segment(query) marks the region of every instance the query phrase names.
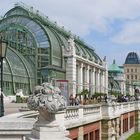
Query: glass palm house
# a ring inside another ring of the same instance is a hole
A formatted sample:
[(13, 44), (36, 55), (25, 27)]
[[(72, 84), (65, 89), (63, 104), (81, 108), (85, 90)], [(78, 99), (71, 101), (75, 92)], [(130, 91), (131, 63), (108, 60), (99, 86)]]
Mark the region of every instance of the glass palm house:
[[(29, 7), (22, 4), (17, 3), (14, 8), (8, 11), (0, 20), (0, 37), (5, 38), (8, 44), (8, 48), (6, 53), (6, 57), (4, 60), (4, 93), (7, 95), (14, 95), (18, 89), (23, 89), (24, 96), (30, 94), (34, 85), (39, 84), (45, 81), (48, 81), (54, 79), (66, 79), (65, 60), (63, 48), (64, 49), (68, 47), (68, 38), (72, 35), (71, 32), (65, 30), (64, 27), (59, 27), (56, 22), (52, 22), (45, 16), (37, 10), (34, 10), (33, 7)], [(76, 45), (76, 55), (82, 55), (82, 57), (87, 58), (91, 61), (95, 61), (101, 65), (102, 62), (98, 55), (94, 51), (94, 50), (84, 44), (77, 36), (73, 36), (75, 40)]]

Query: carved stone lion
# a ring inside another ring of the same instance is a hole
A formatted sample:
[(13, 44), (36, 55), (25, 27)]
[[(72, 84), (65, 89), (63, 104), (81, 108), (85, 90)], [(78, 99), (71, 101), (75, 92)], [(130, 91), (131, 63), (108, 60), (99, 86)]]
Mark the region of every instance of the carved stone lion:
[(48, 113), (55, 113), (60, 110), (64, 109), (66, 106), (66, 101), (65, 97), (61, 95), (61, 91), (60, 90), (58, 87), (53, 87), (52, 84), (48, 83), (43, 83), (39, 86), (36, 86), (34, 89), (33, 94), (29, 96), (27, 104), (29, 108), (29, 109), (33, 110), (37, 110), (41, 112), (44, 110), (47, 110)]

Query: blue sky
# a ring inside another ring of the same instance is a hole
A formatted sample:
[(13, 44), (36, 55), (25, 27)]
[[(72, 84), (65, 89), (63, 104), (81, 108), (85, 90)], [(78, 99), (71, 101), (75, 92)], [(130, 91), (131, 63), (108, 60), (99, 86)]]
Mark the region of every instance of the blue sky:
[[(22, 2), (30, 6), (32, 6), (43, 13), (47, 16), (53, 21), (56, 21), (58, 25), (63, 26), (68, 30), (77, 35), (83, 40), (87, 43), (94, 47), (97, 54), (102, 58), (106, 55), (108, 64), (109, 66), (112, 62), (115, 58), (117, 65), (123, 65), (126, 57), (128, 53), (132, 51), (137, 52), (140, 56), (140, 0), (88, 0), (84, 1), (78, 0), (68, 0), (70, 1), (62, 0), (22, 0)], [(14, 0), (1, 0), (0, 9), (0, 15), (4, 15), (7, 11), (13, 7), (15, 3), (20, 1)]]

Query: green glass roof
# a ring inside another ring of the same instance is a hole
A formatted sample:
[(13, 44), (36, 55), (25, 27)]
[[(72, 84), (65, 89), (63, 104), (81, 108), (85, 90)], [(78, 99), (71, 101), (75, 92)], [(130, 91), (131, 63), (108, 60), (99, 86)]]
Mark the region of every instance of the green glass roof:
[(27, 78), (27, 81), (29, 77), (32, 77), (33, 78), (35, 73), (34, 73), (33, 69), (34, 70), (28, 62), (20, 53), (16, 51), (11, 48), (8, 48), (7, 51), (6, 56), (6, 60), (4, 64), (4, 72), (7, 73), (12, 73), (12, 75), (16, 76), (20, 77), (18, 76), (22, 77)]
[[(78, 37), (74, 35), (69, 31), (67, 31), (62, 27), (58, 26), (55, 22), (50, 21), (47, 16), (46, 16), (37, 10), (34, 10), (33, 7), (30, 7), (22, 3), (17, 3), (14, 8), (9, 11), (5, 14), (4, 19), (8, 19), (6, 23), (5, 21), (5, 24), (10, 23), (14, 23), (19, 24), (26, 27), (30, 32), (32, 32), (37, 42), (37, 47), (51, 47), (52, 49), (52, 53), (56, 56), (53, 57), (57, 57), (54, 59), (58, 60), (58, 54), (61, 59), (61, 51), (63, 45), (65, 48), (68, 47), (68, 43), (67, 42), (69, 37), (70, 39), (71, 35), (74, 39), (76, 44), (76, 54), (89, 60), (99, 64), (102, 65), (102, 61), (99, 56), (95, 53), (94, 48), (92, 48), (84, 42)], [(57, 50), (57, 53), (54, 51)], [(52, 48), (54, 48), (55, 46), (55, 49)]]
[(123, 72), (121, 68), (115, 63), (115, 60), (113, 60), (113, 65), (112, 63), (108, 69), (109, 73), (110, 72), (122, 73)]

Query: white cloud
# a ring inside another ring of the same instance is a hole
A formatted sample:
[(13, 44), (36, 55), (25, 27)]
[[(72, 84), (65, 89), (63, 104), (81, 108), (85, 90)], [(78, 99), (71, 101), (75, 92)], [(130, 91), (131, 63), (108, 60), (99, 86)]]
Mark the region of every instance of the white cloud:
[[(46, 15), (47, 15), (53, 20), (57, 20), (58, 24), (66, 26), (66, 28), (71, 30), (73, 32), (83, 37), (89, 33), (89, 32), (94, 30), (105, 33), (111, 30), (109, 24), (115, 19), (121, 19), (119, 18), (126, 20), (126, 19), (133, 20), (139, 17), (140, 9), (140, 0), (88, 0), (84, 1), (78, 0), (69, 0), (71, 1), (61, 0), (58, 1), (54, 0), (21, 0), (25, 3), (38, 9)], [(4, 11), (3, 6), (4, 4), (7, 11), (8, 9), (7, 8), (12, 6), (11, 5), (12, 3), (18, 1), (16, 0), (6, 0), (2, 0), (0, 7), (1, 11)]]
[(61, 0), (58, 1), (54, 0), (46, 0), (46, 5), (43, 4), (44, 0), (41, 0), (40, 3), (42, 8), (45, 13), (46, 14), (47, 14), (53, 19), (57, 21), (62, 25), (64, 25), (73, 32), (80, 35), (84, 37), (86, 35), (92, 30), (96, 30), (96, 31), (105, 33), (112, 29), (110, 27), (110, 22), (111, 22), (115, 19), (133, 20), (139, 17), (140, 9), (140, 1), (138, 0), (88, 0), (84, 1), (78, 0), (73, 0), (69, 1)]
[(140, 43), (140, 20), (135, 20), (137, 21), (131, 21), (126, 23), (121, 31), (112, 38), (111, 39), (112, 41), (118, 43), (130, 45), (128, 44), (135, 44)]

